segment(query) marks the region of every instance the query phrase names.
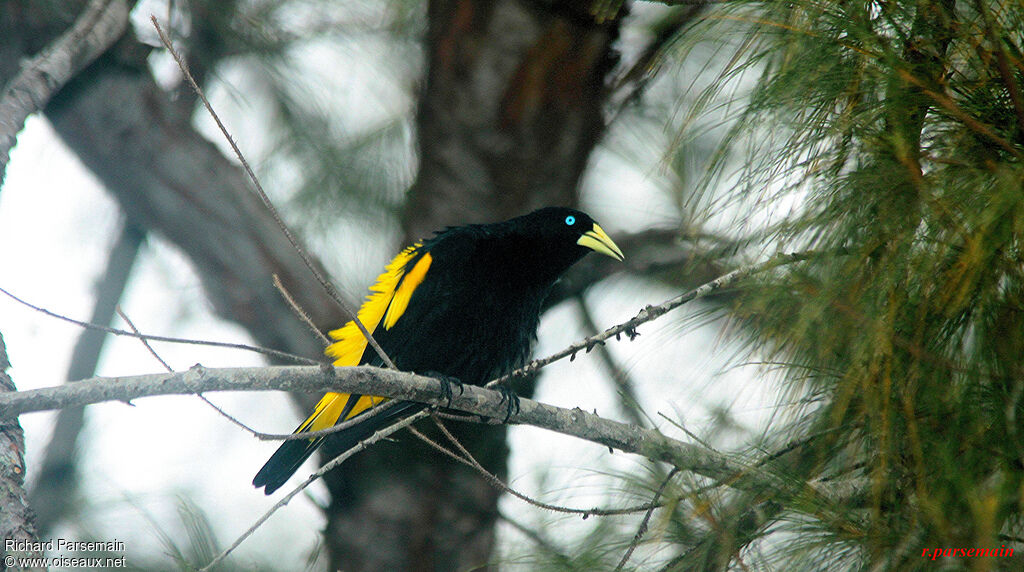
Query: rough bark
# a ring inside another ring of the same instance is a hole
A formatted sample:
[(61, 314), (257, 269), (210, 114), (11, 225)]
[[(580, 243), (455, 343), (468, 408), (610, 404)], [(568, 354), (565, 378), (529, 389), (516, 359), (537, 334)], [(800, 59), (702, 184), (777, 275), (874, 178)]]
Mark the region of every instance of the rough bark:
[[(24, 447), (24, 434), (17, 417), (0, 420), (0, 539), (29, 542), (38, 542), (34, 518), (24, 486), (25, 472)], [(0, 393), (18, 391), (7, 371), (10, 366), (1, 332), (0, 335)], [(0, 553), (4, 558), (4, 564), (0, 564), (0, 569), (7, 569), (6, 556), (26, 557), (42, 557), (41, 550), (15, 550), (8, 552), (4, 546), (0, 546)]]
[[(596, 21), (585, 3), (508, 0), (437, 0), (429, 3), (426, 43), (427, 79), (418, 106), (419, 171), (404, 212), (403, 227), (406, 243), (450, 224), (501, 220), (546, 205), (576, 205), (579, 178), (606, 125), (602, 113), (608, 75), (615, 61), (612, 45), (617, 36), (619, 20)], [(477, 474), (453, 463), (407, 435), (398, 440), (362, 453), (326, 477), (333, 496), (328, 511), (327, 544), (333, 570), (488, 570), (500, 493)], [(490, 471), (505, 476), (507, 451), (504, 427), (457, 427), (457, 435)], [(531, 387), (518, 387), (520, 392), (529, 396)]]

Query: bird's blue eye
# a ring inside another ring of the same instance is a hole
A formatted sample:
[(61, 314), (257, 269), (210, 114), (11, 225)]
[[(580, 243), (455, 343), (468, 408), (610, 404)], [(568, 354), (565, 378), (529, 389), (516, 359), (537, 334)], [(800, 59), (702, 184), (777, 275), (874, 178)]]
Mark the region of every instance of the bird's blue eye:
[(570, 215), (566, 217), (565, 222), (567, 225), (571, 226), (575, 224), (576, 220), (574, 216)]

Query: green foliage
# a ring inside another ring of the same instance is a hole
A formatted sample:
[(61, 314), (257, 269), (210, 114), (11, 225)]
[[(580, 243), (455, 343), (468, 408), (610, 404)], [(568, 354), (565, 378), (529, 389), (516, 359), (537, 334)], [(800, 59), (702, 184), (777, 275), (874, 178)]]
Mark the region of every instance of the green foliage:
[[(785, 455), (790, 476), (829, 487), (832, 482), (864, 483), (854, 501), (838, 508), (800, 498), (777, 498), (784, 508), (766, 522), (797, 533), (801, 540), (773, 550), (772, 558), (803, 567), (821, 546), (830, 561), (845, 553), (851, 566), (917, 569), (935, 565), (920, 555), (923, 548), (1020, 546), (1024, 464), (1024, 350), (1022, 237), (1024, 232), (1024, 51), (1024, 5), (1018, 2), (921, 1), (736, 3), (716, 15), (724, 21), (749, 21), (749, 34), (740, 44), (726, 78), (760, 66), (761, 76), (728, 141), (733, 145), (753, 140), (732, 199), (762, 203), (799, 200), (797, 212), (758, 231), (758, 239), (781, 249), (813, 249), (827, 254), (749, 285), (732, 310), (745, 322), (752, 354), (787, 364), (785, 377), (794, 395), (808, 398), (797, 422), (773, 437), (777, 444), (802, 443)], [(997, 558), (969, 563), (982, 569), (1019, 567), (1013, 558)], [(784, 144), (764, 146), (765, 137)]]

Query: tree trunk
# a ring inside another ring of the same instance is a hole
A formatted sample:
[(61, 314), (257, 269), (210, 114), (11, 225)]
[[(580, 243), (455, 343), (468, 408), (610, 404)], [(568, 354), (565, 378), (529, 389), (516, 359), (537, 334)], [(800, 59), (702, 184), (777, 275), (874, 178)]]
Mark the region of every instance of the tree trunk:
[[(602, 114), (607, 76), (614, 63), (613, 45), (620, 21), (613, 19), (598, 23), (580, 3), (547, 4), (515, 0), (437, 0), (430, 3), (426, 49), (428, 68), (418, 114), (420, 169), (406, 206), (403, 220), (406, 244), (447, 225), (501, 220), (547, 205), (576, 205), (579, 178), (605, 126)], [(327, 541), (333, 570), (484, 570), (491, 562), (499, 493), (476, 473), (439, 454), (406, 433), (398, 440), (359, 454), (326, 478), (333, 496), (328, 511)], [(452, 424), (451, 429), (486, 468), (502, 477), (506, 475), (505, 427)], [(532, 386), (516, 388), (525, 395), (532, 394)]]
[[(38, 543), (33, 513), (29, 506), (27, 495), (24, 486), (25, 473), (24, 446), (24, 435), (18, 419), (0, 419), (0, 539), (8, 540), (13, 542)], [(1, 332), (0, 335), (0, 392), (16, 391), (17, 389), (7, 372), (10, 366)], [(5, 546), (0, 548), (0, 553), (4, 558), (4, 564), (0, 565), (0, 569), (8, 569), (7, 556), (24, 557), (42, 557), (42, 551), (34, 548), (31, 544), (25, 546), (29, 549), (20, 548), (16, 543), (15, 550), (8, 551)]]

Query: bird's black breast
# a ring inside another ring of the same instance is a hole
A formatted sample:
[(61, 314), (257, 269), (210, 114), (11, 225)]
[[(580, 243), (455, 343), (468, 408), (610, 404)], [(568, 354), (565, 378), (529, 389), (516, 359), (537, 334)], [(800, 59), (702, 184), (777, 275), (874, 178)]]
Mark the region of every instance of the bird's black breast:
[(432, 262), (424, 280), (415, 290), (404, 314), (389, 330), (378, 329), (373, 335), (400, 369), (421, 373), (435, 372), (457, 378), (466, 383), (481, 384), (521, 366), (528, 360), (535, 337), (542, 303), (551, 284), (524, 284), (520, 276), (511, 275), (508, 264), (493, 256), (493, 249), (481, 249), (472, 241), (437, 243), (431, 250)]

